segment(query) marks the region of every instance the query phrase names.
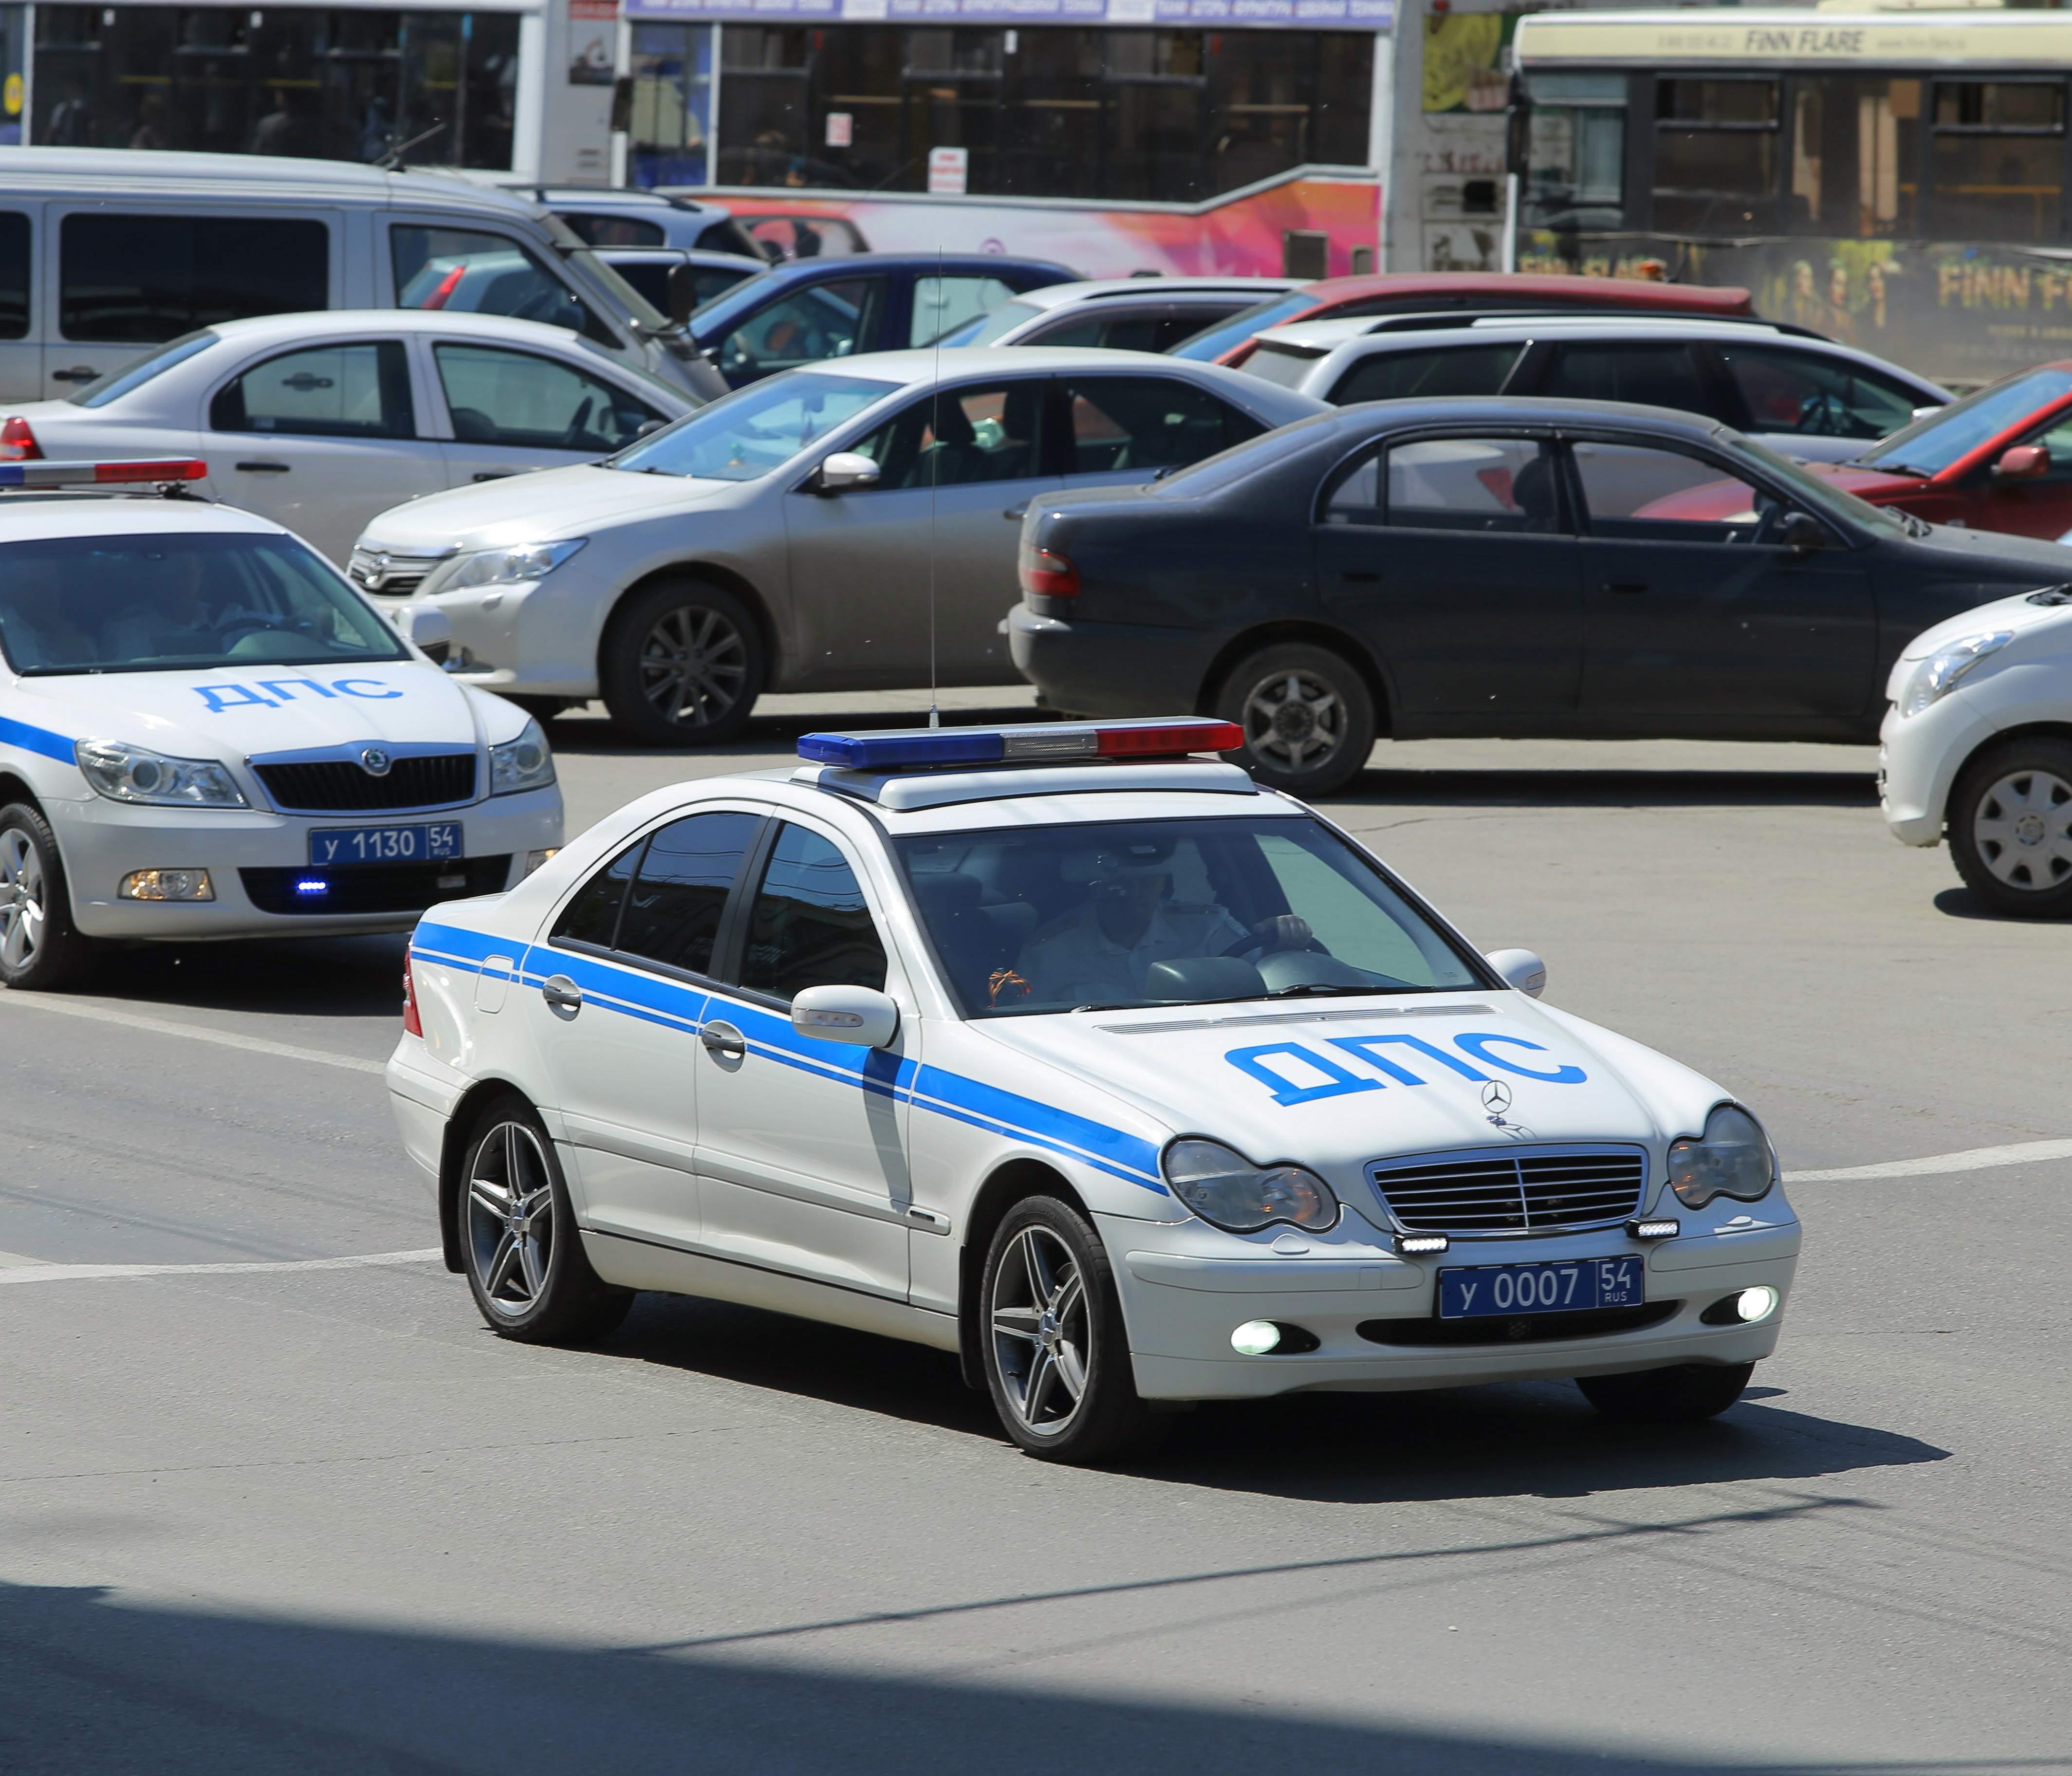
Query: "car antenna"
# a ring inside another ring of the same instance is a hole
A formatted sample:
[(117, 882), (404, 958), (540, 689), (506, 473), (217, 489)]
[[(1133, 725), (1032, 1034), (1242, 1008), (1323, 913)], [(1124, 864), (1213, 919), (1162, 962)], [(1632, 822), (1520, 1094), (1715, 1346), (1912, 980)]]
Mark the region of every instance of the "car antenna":
[(402, 158), (409, 150), (442, 133), (446, 126), (443, 121), (435, 121), (431, 127), (403, 142), (393, 145), (374, 163), (381, 170), (393, 172), (405, 170)]
[[(928, 727), (932, 730), (941, 727), (937, 684), (936, 586), (936, 496), (943, 450), (939, 426), (941, 335), (935, 338), (931, 430), (935, 445), (931, 455), (930, 536), (928, 557), (928, 587), (930, 701)], [(943, 248), (939, 241), (937, 294), (939, 314), (945, 290)]]

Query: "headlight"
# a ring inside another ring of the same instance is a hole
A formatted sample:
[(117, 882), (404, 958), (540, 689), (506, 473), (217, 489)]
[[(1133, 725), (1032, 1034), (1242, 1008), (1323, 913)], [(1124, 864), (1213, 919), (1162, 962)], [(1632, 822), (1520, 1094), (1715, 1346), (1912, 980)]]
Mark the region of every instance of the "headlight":
[(1749, 1202), (1764, 1197), (1773, 1186), (1776, 1174), (1774, 1158), (1765, 1133), (1752, 1116), (1736, 1105), (1721, 1104), (1710, 1112), (1702, 1137), (1679, 1139), (1668, 1149), (1669, 1179), (1675, 1194), (1687, 1207), (1699, 1208), (1720, 1195)]
[(1221, 1143), (1198, 1139), (1182, 1139), (1167, 1148), (1162, 1161), (1165, 1177), (1179, 1199), (1201, 1219), (1229, 1231), (1251, 1232), (1281, 1222), (1314, 1231), (1326, 1231), (1336, 1224), (1341, 1211), (1337, 1198), (1322, 1178), (1292, 1164), (1260, 1167)]
[(557, 780), (550, 750), (537, 720), (529, 720), (516, 739), (490, 747), (491, 795), (498, 796), (547, 787)]
[(420, 597), (478, 587), (540, 581), (586, 545), (586, 537), (554, 542), (531, 543), (467, 553), (450, 557), (430, 574), (417, 590)]
[(168, 806), (241, 808), (249, 804), (227, 769), (218, 762), (167, 757), (138, 746), (117, 742), (82, 740), (75, 744), (76, 763), (92, 788), (104, 797), (129, 804)]
[(1902, 717), (1917, 716), (1945, 694), (1980, 661), (2008, 644), (2013, 638), (2013, 631), (2003, 631), (1966, 637), (1943, 647), (1918, 664), (1901, 693), (1898, 706)]

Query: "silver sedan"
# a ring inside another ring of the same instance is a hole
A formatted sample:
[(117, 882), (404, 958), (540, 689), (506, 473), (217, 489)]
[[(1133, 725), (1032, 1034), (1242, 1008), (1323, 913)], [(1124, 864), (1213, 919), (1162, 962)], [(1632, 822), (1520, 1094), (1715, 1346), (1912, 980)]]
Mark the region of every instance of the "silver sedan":
[(351, 572), (377, 598), (401, 600), (400, 621), (448, 634), (462, 676), (545, 712), (600, 695), (621, 727), (651, 743), (710, 745), (738, 733), (761, 692), (902, 689), (943, 684), (1017, 682), (1001, 623), (1018, 598), (1017, 553), (1025, 508), (1051, 493), (1104, 484), (1137, 485), (1328, 408), (1315, 398), (1216, 366), (1133, 352), (1029, 348), (888, 352), (824, 362), (754, 383), (599, 462), (432, 495), (376, 517), (354, 552)]

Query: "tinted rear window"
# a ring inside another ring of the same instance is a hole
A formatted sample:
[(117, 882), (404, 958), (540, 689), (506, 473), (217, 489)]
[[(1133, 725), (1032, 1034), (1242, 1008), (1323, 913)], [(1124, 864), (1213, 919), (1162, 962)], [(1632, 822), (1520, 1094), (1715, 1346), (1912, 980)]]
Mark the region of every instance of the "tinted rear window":
[(25, 337), (28, 329), (31, 253), (31, 224), (27, 216), (20, 212), (0, 212), (0, 338), (15, 339)]
[(60, 227), (60, 327), (64, 338), (83, 342), (156, 343), (193, 330), (247, 316), (324, 309), (329, 305), (329, 230), (314, 220), (97, 214), (68, 215)]
[(1339, 380), (1327, 398), (1337, 405), (1420, 397), (1494, 395), (1499, 393), (1524, 346), (1520, 343), (1377, 354), (1356, 362)]

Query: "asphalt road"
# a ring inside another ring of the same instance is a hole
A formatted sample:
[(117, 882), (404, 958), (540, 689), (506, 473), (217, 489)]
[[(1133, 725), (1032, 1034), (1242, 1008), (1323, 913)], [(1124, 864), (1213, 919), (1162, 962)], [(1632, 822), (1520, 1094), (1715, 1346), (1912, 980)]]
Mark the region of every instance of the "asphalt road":
[[(1549, 999), (1664, 1048), (1725, 1081), (1765, 1115), (1783, 1154), (1791, 1186), (1809, 1235), (1790, 1325), (1746, 1400), (1716, 1424), (1670, 1433), (1608, 1428), (1565, 1385), (1301, 1400), (1194, 1413), (1161, 1463), (1126, 1473), (1059, 1470), (1017, 1455), (939, 1355), (742, 1309), (652, 1297), (599, 1349), (554, 1352), (495, 1340), (438, 1264), (430, 1203), (394, 1141), (378, 1071), (396, 1031), (400, 940), (193, 948), (122, 956), (77, 995), (0, 997), (0, 1771), (107, 1772), (1388, 1772), (1388, 1775), (2072, 1770), (2066, 1277), (2072, 1275), (2066, 931), (1984, 917), (1939, 853), (1901, 849), (1877, 821), (1868, 754), (1849, 749), (1437, 743), (1391, 747), (1334, 810), (1486, 946), (1529, 945), (1550, 963)], [(832, 701), (793, 699), (729, 757), (637, 754), (579, 718), (557, 737), (574, 823), (676, 777), (775, 761)]]

